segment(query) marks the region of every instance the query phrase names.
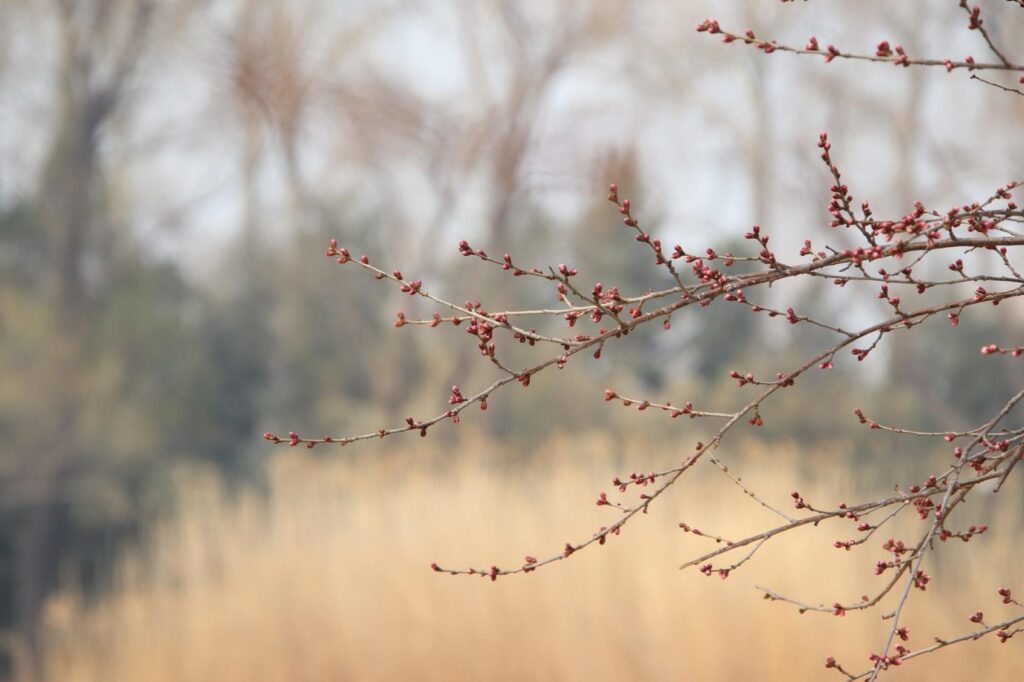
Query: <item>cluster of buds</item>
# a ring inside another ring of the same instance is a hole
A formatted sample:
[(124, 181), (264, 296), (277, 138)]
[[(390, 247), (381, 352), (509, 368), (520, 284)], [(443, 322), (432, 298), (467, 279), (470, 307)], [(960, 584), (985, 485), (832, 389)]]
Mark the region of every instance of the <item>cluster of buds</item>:
[[(938, 317), (957, 327), (965, 310), (982, 303), (996, 305), (1024, 295), (1024, 281), (1008, 255), (1008, 249), (1024, 246), (1018, 223), (1024, 223), (1024, 214), (1011, 199), (1018, 182), (1006, 183), (985, 200), (936, 209), (917, 200), (907, 213), (888, 219), (876, 218), (867, 200), (857, 205), (837, 163), (828, 134), (820, 133), (816, 144), (830, 176), (824, 225), (842, 229), (843, 243), (827, 244), (837, 233), (825, 229), (821, 238), (802, 240), (799, 265), (757, 224), (745, 233), (744, 247), (723, 254), (712, 247), (668, 247), (640, 223), (634, 204), (611, 183), (607, 194), (638, 246), (651, 252), (655, 266), (668, 274), (664, 290), (631, 294), (598, 281), (588, 289), (577, 268), (563, 263), (543, 269), (518, 265), (507, 252), (497, 259), (461, 240), (457, 252), (518, 277), (536, 278), (555, 291), (558, 308), (486, 311), (478, 299), (458, 304), (423, 289), (423, 281), (377, 266), (330, 241), (325, 255), (447, 311), (419, 321), (397, 311), (394, 327), (462, 325), (497, 378), (468, 397), (452, 385), (447, 406), (428, 419), (406, 418), (404, 425), (351, 436), (310, 438), (291, 431), (285, 439), (268, 432), (263, 437), (271, 443), (292, 446), (338, 445), (416, 431), (422, 436), (441, 421), (458, 422), (463, 409), (476, 402), (486, 411), (490, 394), (515, 381), (528, 387), (533, 376), (551, 367), (562, 369), (574, 355), (585, 352), (599, 359), (606, 343), (622, 343), (636, 327), (652, 322), (670, 331), (673, 314), (686, 307), (707, 308), (719, 298), (798, 326), (813, 326), (837, 336), (817, 353), (767, 380), (734, 370), (728, 373), (739, 387), (749, 387), (735, 409), (718, 413), (695, 409), (693, 403), (626, 397), (609, 388), (603, 399), (637, 409), (719, 421), (721, 428), (671, 467), (612, 479), (619, 494), (638, 488), (630, 501), (600, 492), (595, 502), (618, 520), (542, 559), (528, 554), (519, 566), (453, 569), (430, 564), (436, 572), (489, 578), (533, 571), (602, 544), (631, 520), (639, 517), (683, 475), (703, 460), (716, 466), (745, 496), (786, 520), (782, 525), (732, 541), (679, 522), (684, 533), (715, 541), (715, 548), (685, 565), (724, 579), (745, 563), (769, 539), (811, 524), (848, 519), (862, 536), (835, 540), (832, 546), (848, 551), (865, 542), (905, 509), (919, 517), (919, 537), (906, 541), (892, 537), (880, 544), (886, 558), (876, 561), (874, 572), (893, 576), (879, 592), (853, 603), (809, 604), (766, 590), (764, 596), (796, 605), (800, 610), (842, 615), (874, 607), (902, 581), (887, 640), (880, 652), (870, 654), (871, 670), (855, 676), (829, 656), (825, 664), (852, 679), (875, 679), (880, 672), (929, 651), (908, 650), (909, 629), (900, 619), (912, 587), (924, 591), (931, 579), (921, 566), (938, 541), (968, 540), (989, 530), (983, 522), (955, 531), (952, 515), (976, 487), (991, 482), (997, 492), (1024, 453), (1024, 429), (1007, 424), (1024, 393), (1011, 397), (993, 418), (974, 430), (922, 432), (882, 424), (855, 409), (858, 422), (874, 430), (934, 439), (942, 448), (944, 465), (924, 481), (862, 503), (817, 510), (795, 490), (791, 495), (798, 519), (777, 507), (777, 500), (753, 490), (714, 452), (736, 424), (763, 425), (762, 404), (814, 368), (831, 369), (850, 354), (863, 363), (889, 333)], [(911, 58), (902, 47), (883, 39), (864, 55), (845, 52), (812, 36), (801, 49), (760, 37), (752, 30), (732, 34), (711, 18), (700, 23), (696, 30), (771, 53), (815, 54), (827, 61), (857, 60), (953, 70), (1024, 72), (1004, 57), (984, 28), (980, 10), (962, 1), (969, 27), (982, 35), (998, 61)], [(846, 330), (851, 320), (832, 321), (798, 313), (798, 307), (758, 300), (777, 281), (799, 279), (867, 289), (885, 303), (881, 319)], [(1020, 632), (1023, 616), (990, 627), (979, 609), (969, 620), (983, 629), (952, 640), (937, 640), (936, 648), (993, 633), (1003, 642)], [(520, 370), (511, 369), (500, 338), (515, 340), (525, 353), (552, 351)], [(1003, 347), (991, 342), (981, 347), (981, 355), (1023, 355), (1024, 347)], [(924, 274), (935, 270), (917, 264), (937, 252), (948, 280)], [(734, 564), (717, 566), (711, 559), (746, 548), (746, 554)], [(974, 252), (990, 253), (1000, 272), (987, 271)], [(997, 591), (1005, 604), (1017, 604), (1009, 587)], [(746, 263), (756, 271), (737, 274), (736, 262)], [(950, 462), (946, 444), (960, 439)]]

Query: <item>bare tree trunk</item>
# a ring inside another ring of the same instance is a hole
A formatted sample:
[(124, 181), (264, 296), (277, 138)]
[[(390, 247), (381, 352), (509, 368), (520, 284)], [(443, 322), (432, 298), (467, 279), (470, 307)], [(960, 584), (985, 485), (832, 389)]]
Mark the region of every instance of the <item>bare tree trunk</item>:
[[(27, 670), (18, 672), (30, 681), (43, 675), (38, 627), (43, 603), (57, 576), (59, 506), (65, 477), (83, 448), (80, 423), (83, 406), (82, 369), (87, 363), (86, 341), (89, 301), (86, 261), (95, 240), (97, 198), (102, 182), (99, 160), (99, 132), (118, 107), (125, 83), (133, 72), (145, 44), (154, 4), (141, 0), (131, 6), (132, 14), (121, 40), (111, 40), (110, 2), (58, 3), (60, 66), (57, 76), (58, 124), (40, 184), (37, 201), (40, 224), (52, 248), (46, 289), (53, 341), (40, 348), (38, 361), (48, 368), (46, 385), (39, 388), (44, 407), (24, 439), (16, 445), (17, 479), (32, 489), (17, 531), (14, 566), (15, 614), (18, 630), (26, 645)], [(106, 76), (98, 79), (97, 52), (108, 49), (107, 39), (116, 45)]]
[(56, 336), (52, 344), (40, 349), (41, 360), (51, 368), (44, 399), (48, 410), (34, 423), (35, 433), (21, 443), (18, 470), (33, 488), (16, 540), (15, 583), (15, 605), (18, 628), (27, 642), (31, 670), (26, 673), (33, 680), (40, 670), (38, 631), (41, 606), (56, 576), (57, 539), (55, 531), (62, 480), (81, 448), (78, 425), (81, 402), (79, 375), (84, 362), (84, 338), (88, 301), (84, 261), (92, 237), (94, 196), (98, 182), (96, 131), (103, 118), (102, 102), (87, 101), (84, 105), (69, 88), (64, 94), (61, 130), (55, 141), (41, 187), (40, 216), (42, 226), (54, 245), (54, 269), (50, 272), (49, 307), (53, 317), (52, 331)]

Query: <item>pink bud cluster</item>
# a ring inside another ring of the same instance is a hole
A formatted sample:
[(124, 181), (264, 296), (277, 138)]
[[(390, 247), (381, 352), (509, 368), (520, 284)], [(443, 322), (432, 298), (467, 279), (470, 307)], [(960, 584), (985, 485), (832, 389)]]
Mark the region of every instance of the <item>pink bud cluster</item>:
[[(831, 541), (834, 548), (848, 552), (871, 551), (878, 588), (871, 594), (850, 602), (808, 603), (765, 589), (765, 598), (792, 604), (801, 611), (840, 615), (873, 608), (894, 594), (896, 605), (886, 618), (887, 639), (868, 658), (872, 668), (860, 674), (849, 672), (831, 655), (824, 664), (851, 679), (876, 679), (880, 672), (937, 649), (992, 633), (1003, 643), (1024, 629), (1024, 616), (987, 620), (980, 609), (967, 619), (976, 629), (913, 651), (903, 644), (911, 638), (902, 612), (913, 591), (925, 592), (932, 579), (925, 562), (940, 543), (975, 549), (974, 537), (990, 532), (990, 526), (973, 518), (963, 520), (964, 503), (977, 488), (1000, 490), (1024, 455), (1024, 429), (1015, 410), (1024, 405), (1024, 391), (1008, 397), (1002, 408), (982, 425), (926, 432), (886, 424), (856, 409), (855, 418), (872, 431), (921, 438), (935, 445), (937, 468), (911, 485), (897, 484), (861, 503), (813, 506), (796, 490), (785, 505), (785, 491), (754, 491), (721, 456), (719, 448), (732, 429), (763, 426), (762, 405), (815, 369), (858, 371), (893, 331), (910, 330), (932, 318), (944, 319), (957, 329), (975, 305), (1017, 305), (1024, 294), (1024, 281), (1009, 253), (1024, 246), (1024, 213), (1012, 199), (1020, 181), (1008, 182), (980, 201), (935, 207), (919, 201), (889, 217), (877, 216), (868, 201), (856, 199), (842, 173), (829, 136), (823, 132), (817, 138), (818, 153), (828, 172), (828, 199), (819, 232), (800, 236), (803, 246), (791, 253), (769, 238), (768, 230), (754, 224), (735, 254), (703, 245), (667, 245), (641, 223), (634, 201), (621, 197), (617, 184), (608, 185), (607, 200), (615, 205), (626, 232), (666, 278), (663, 290), (632, 293), (564, 263), (545, 268), (526, 266), (506, 252), (499, 259), (461, 239), (458, 254), (520, 278), (538, 280), (554, 298), (550, 308), (502, 311), (469, 295), (462, 304), (436, 295), (419, 279), (377, 265), (330, 240), (325, 255), (440, 310), (421, 320), (398, 310), (392, 325), (443, 330), (460, 326), (495, 379), (480, 388), (465, 392), (456, 384), (447, 391), (449, 401), (428, 418), (406, 417), (404, 424), (351, 436), (310, 438), (292, 431), (284, 438), (265, 432), (268, 442), (291, 446), (341, 445), (410, 432), (422, 435), (441, 422), (458, 423), (463, 410), (474, 404), (487, 411), (490, 395), (514, 381), (527, 388), (535, 375), (551, 367), (562, 369), (579, 353), (599, 360), (606, 344), (627, 344), (633, 329), (652, 322), (671, 332), (676, 313), (691, 306), (702, 315), (714, 314), (720, 299), (786, 322), (797, 331), (812, 328), (828, 332), (830, 340), (798, 363), (755, 372), (731, 370), (728, 374), (738, 387), (734, 406), (718, 413), (695, 407), (712, 401), (708, 395), (694, 401), (628, 397), (609, 387), (603, 400), (630, 408), (715, 423), (715, 428), (672, 466), (611, 479), (613, 488), (598, 493), (594, 504), (617, 518), (581, 540), (554, 547), (546, 559), (527, 554), (522, 562), (454, 570), (431, 564), (436, 572), (489, 578), (530, 573), (594, 546), (602, 546), (702, 461), (712, 465), (747, 498), (781, 517), (781, 524), (732, 540), (680, 521), (687, 542), (714, 542), (713, 548), (683, 565), (723, 579), (740, 569), (765, 543), (782, 534), (826, 523), (852, 523), (856, 531)], [(698, 24), (697, 31), (768, 53), (814, 54), (828, 62), (852, 60), (970, 72), (977, 81), (979, 72), (1021, 74), (1024, 67), (1009, 61), (988, 32), (979, 8), (961, 0), (969, 28), (985, 41), (994, 60), (911, 57), (902, 46), (883, 39), (863, 53), (845, 52), (812, 36), (799, 48), (758, 36), (753, 29), (733, 34), (711, 18)], [(771, 296), (773, 284), (787, 280), (841, 287), (836, 295), (878, 299), (869, 321), (808, 313), (809, 306)], [(910, 517), (914, 530), (871, 541), (899, 515)], [(507, 344), (541, 356), (517, 370), (507, 356)], [(980, 348), (981, 355), (1024, 356), (1024, 348), (987, 343)], [(1003, 605), (1019, 605), (1009, 587), (998, 588)], [(717, 563), (726, 553), (738, 558), (732, 563)]]

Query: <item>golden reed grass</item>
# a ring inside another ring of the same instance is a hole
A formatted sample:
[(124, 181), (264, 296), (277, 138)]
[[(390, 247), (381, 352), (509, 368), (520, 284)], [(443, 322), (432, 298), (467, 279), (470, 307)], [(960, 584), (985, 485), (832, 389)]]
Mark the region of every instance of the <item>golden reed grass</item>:
[[(828, 653), (858, 671), (886, 633), (879, 612), (838, 616), (799, 613), (784, 604), (762, 600), (752, 586), (762, 584), (816, 601), (855, 598), (879, 583), (871, 571), (882, 541), (849, 553), (831, 547), (832, 540), (855, 536), (851, 526), (809, 530), (766, 546), (756, 558), (726, 580), (676, 568), (709, 544), (678, 530), (680, 519), (730, 537), (772, 520), (711, 466), (605, 545), (533, 574), (490, 580), (437, 575), (427, 568), (432, 560), (452, 566), (520, 563), (524, 554), (544, 556), (593, 531), (616, 512), (593, 503), (612, 475), (630, 472), (614, 459), (609, 441), (563, 438), (523, 471), (482, 456), (484, 443), (464, 445), (457, 456), (444, 458), (415, 443), (402, 453), (373, 459), (345, 451), (327, 463), (291, 451), (274, 462), (265, 494), (225, 494), (213, 477), (192, 474), (181, 479), (181, 512), (153, 527), (144, 546), (123, 558), (113, 594), (92, 605), (66, 590), (48, 606), (47, 676), (54, 681), (218, 682), (356, 680), (765, 680), (842, 679), (822, 665)], [(914, 594), (908, 621), (914, 647), (970, 630), (969, 615), (981, 607), (995, 619), (1004, 613), (994, 590), (1020, 576), (1019, 517), (995, 528), (978, 546), (957, 547), (957, 560), (928, 568), (935, 578), (927, 595)], [(857, 500), (856, 482), (843, 477), (844, 465), (827, 452), (806, 453), (799, 459), (780, 449), (748, 454), (742, 462), (746, 480), (783, 505), (795, 485), (808, 500), (835, 503), (837, 490)], [(990, 638), (948, 649), (906, 665), (887, 680), (1020, 680), (1024, 669), (1022, 648), (1016, 639), (1002, 645)], [(665, 456), (653, 448), (637, 448), (621, 460), (650, 466)], [(792, 478), (800, 461), (829, 472), (825, 481)]]

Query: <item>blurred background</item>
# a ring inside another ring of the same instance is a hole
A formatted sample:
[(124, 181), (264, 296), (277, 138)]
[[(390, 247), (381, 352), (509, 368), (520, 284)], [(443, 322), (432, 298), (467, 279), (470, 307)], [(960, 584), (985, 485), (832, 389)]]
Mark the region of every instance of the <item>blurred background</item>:
[[(555, 303), (553, 291), (458, 256), (458, 239), (534, 266), (571, 262), (584, 278), (635, 293), (668, 285), (604, 198), (613, 181), (651, 232), (692, 252), (742, 250), (741, 235), (756, 221), (791, 258), (803, 240), (844, 242), (826, 229), (830, 179), (814, 146), (825, 129), (852, 193), (889, 218), (909, 213), (916, 198), (939, 209), (989, 196), (998, 185), (1024, 176), (1024, 100), (953, 73), (765, 54), (693, 31), (704, 17), (798, 46), (812, 34), (845, 50), (870, 53), (881, 38), (903, 45), (911, 56), (990, 59), (957, 3), (825, 3), (520, 0), (4, 0), (0, 16), (0, 680), (797, 679), (821, 677), (828, 653), (860, 670), (886, 633), (879, 616), (817, 617), (757, 599), (756, 583), (828, 603), (872, 590), (877, 547), (836, 553), (834, 527), (780, 542), (725, 582), (676, 568), (707, 547), (676, 527), (680, 520), (727, 536), (766, 523), (760, 509), (715, 471), (699, 472), (605, 549), (526, 577), (491, 582), (437, 577), (427, 565), (516, 565), (525, 553), (544, 556), (608, 523), (592, 502), (614, 475), (669, 466), (707, 432), (702, 424), (612, 408), (601, 400), (603, 389), (723, 409), (739, 398), (727, 371), (782, 372), (825, 339), (727, 307), (676, 314), (670, 333), (639, 333), (626, 344), (494, 396), (490, 409), (415, 437), (310, 453), (269, 446), (262, 431), (351, 435), (439, 413), (454, 382), (474, 393), (494, 376), (462, 329), (392, 328), (395, 310), (428, 318), (434, 310), (322, 258), (329, 238), (458, 301), (479, 298), (492, 310)], [(931, 470), (947, 453), (859, 428), (851, 410), (868, 405), (888, 423), (939, 429), (971, 427), (998, 408), (1024, 381), (1021, 363), (976, 361), (982, 343), (1019, 344), (1024, 318), (998, 308), (889, 338), (863, 367), (849, 361), (764, 409), (765, 428), (735, 434), (720, 456), (782, 505), (794, 488), (824, 503), (859, 499)], [(945, 547), (932, 567), (936, 594), (912, 603), (912, 646), (968, 630), (970, 612), (1002, 609), (994, 590), (1022, 574), (1019, 501), (986, 518), (987, 498), (972, 509), (994, 528), (965, 554)], [(1024, 664), (1020, 646), (987, 639), (907, 665), (896, 679), (1010, 679)], [(774, 295), (833, 320), (880, 315), (874, 290), (793, 288)], [(1020, 62), (1024, 12), (995, 0), (981, 3), (987, 29)]]

